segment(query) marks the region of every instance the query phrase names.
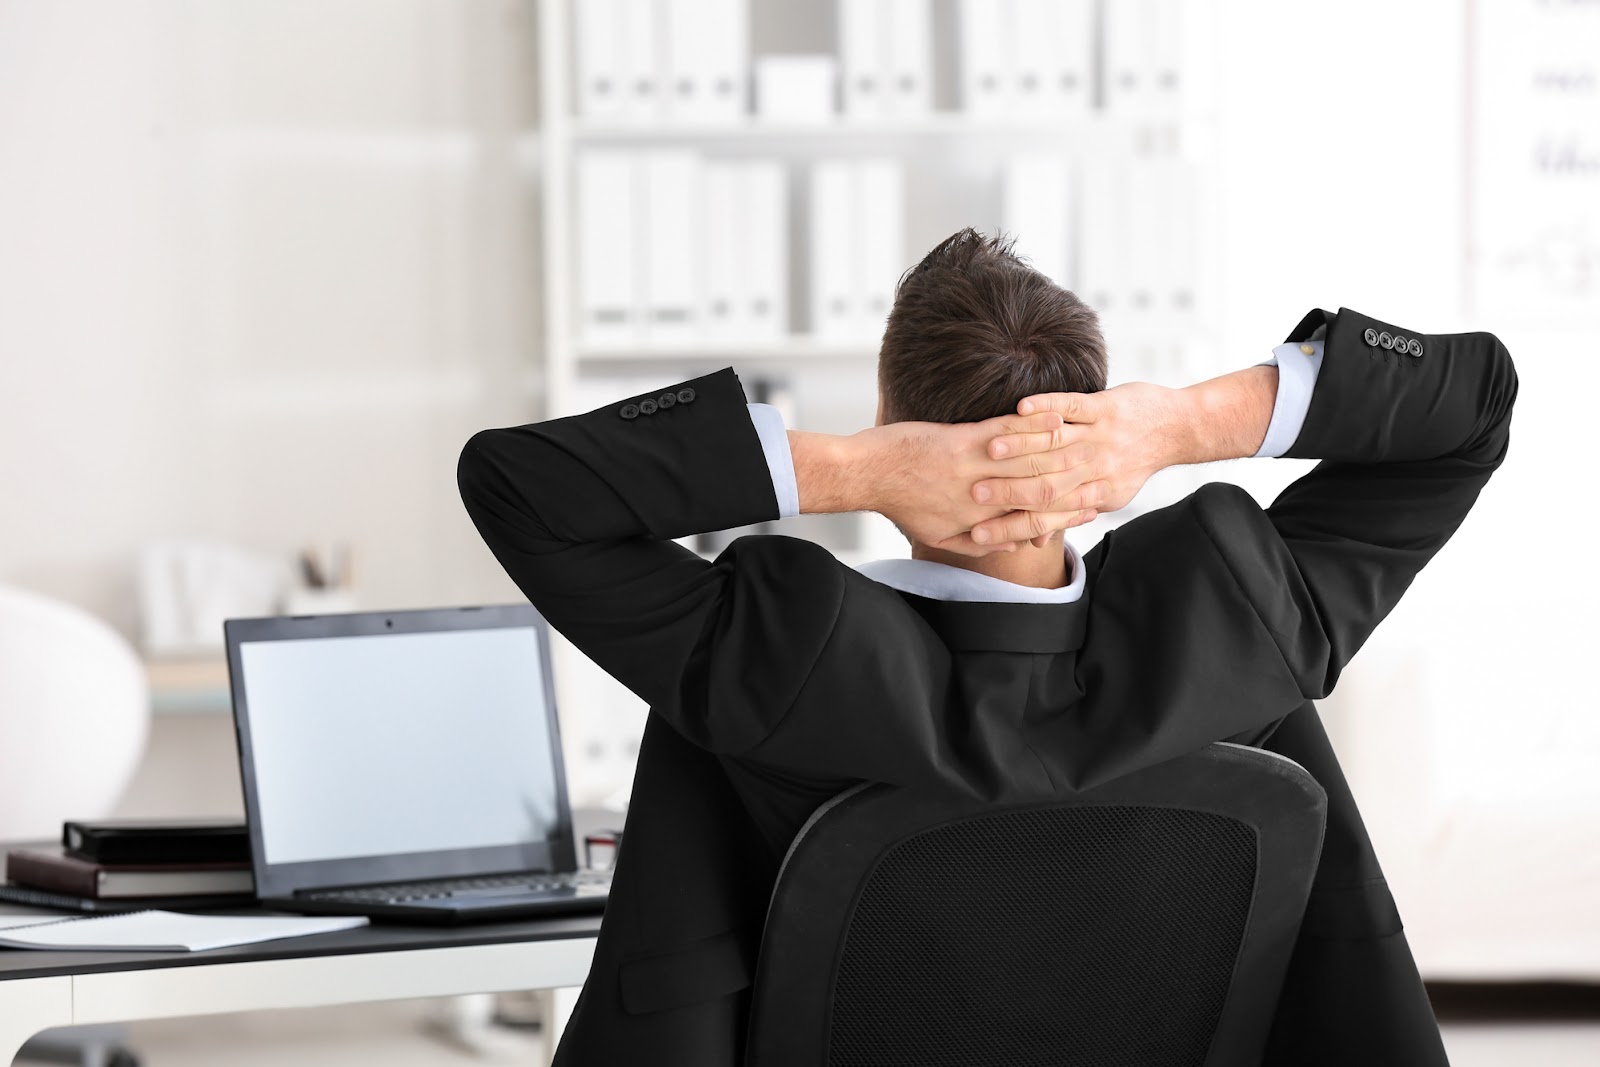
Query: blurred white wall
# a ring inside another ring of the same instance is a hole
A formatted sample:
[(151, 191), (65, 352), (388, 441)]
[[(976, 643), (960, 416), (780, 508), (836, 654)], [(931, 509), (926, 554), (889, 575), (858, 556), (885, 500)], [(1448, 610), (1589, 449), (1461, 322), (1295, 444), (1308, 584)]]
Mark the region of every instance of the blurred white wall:
[(521, 420), (538, 398), (533, 163), (527, 130), (535, 109), (530, 12), (516, 1), (358, 0), (215, 4), (174, 0), (8, 0), (0, 5), (0, 376), (0, 580), (69, 598), (133, 632), (130, 573), (137, 544), (150, 536), (198, 534), (284, 554), (317, 537), (351, 541), (362, 599), (375, 608), (503, 598), (515, 593), (479, 545), (454, 493), (454, 455), (474, 428)]
[[(1600, 378), (1595, 362), (1584, 356), (1600, 341), (1600, 313), (1587, 329), (1562, 329), (1478, 312), (1466, 303), (1468, 241), (1464, 136), (1468, 125), (1464, 35), (1469, 5), (1463, 0), (1426, 0), (1400, 5), (1361, 0), (1331, 8), (1250, 0), (1222, 0), (1217, 35), (1222, 150), (1221, 293), (1226, 344), (1239, 360), (1252, 358), (1284, 336), (1307, 308), (1345, 306), (1425, 332), (1489, 330), (1504, 339), (1517, 361), (1521, 385), (1510, 455), (1470, 520), (1420, 580), (1410, 600), (1421, 601), (1454, 589), (1477, 599), (1550, 583), (1592, 593), (1599, 584), (1574, 566), (1589, 540), (1585, 506), (1574, 491), (1586, 397)], [(1540, 550), (1506, 559), (1517, 538), (1537, 533)], [(1252, 465), (1262, 475), (1293, 476), (1286, 465)]]

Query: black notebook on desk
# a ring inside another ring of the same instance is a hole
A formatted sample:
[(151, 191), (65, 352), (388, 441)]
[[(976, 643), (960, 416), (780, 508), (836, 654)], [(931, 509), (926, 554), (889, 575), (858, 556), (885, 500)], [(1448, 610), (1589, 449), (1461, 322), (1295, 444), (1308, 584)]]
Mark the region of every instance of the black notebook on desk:
[(6, 883), (0, 885), (0, 903), (18, 904), (90, 914), (116, 914), (147, 910), (165, 910), (188, 911), (246, 907), (255, 905), (253, 894), (143, 898), (117, 898), (105, 899), (89, 898)]
[(68, 821), (63, 825), (62, 848), (83, 859), (109, 865), (180, 865), (249, 863), (251, 859), (249, 837), (245, 824), (238, 820), (106, 820), (102, 821)]

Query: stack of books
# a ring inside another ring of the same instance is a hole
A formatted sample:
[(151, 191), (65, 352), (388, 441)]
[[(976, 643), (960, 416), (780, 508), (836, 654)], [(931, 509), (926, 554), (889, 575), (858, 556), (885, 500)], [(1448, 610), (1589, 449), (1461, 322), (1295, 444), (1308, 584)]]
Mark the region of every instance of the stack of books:
[(100, 913), (161, 909), (190, 909), (238, 906), (254, 900), (248, 836), (244, 824), (236, 822), (77, 821), (65, 823), (60, 846), (14, 848), (6, 854), (6, 883), (0, 886), (0, 901)]

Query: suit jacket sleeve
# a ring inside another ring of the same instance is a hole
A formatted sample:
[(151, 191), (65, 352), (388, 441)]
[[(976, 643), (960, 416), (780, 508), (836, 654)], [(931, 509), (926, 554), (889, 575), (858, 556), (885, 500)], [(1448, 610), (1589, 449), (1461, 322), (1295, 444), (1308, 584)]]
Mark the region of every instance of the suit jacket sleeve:
[[(1264, 513), (1239, 489), (1213, 485), (1200, 490), (1196, 516), (1241, 587), (1305, 697), (1320, 698), (1332, 690), (1341, 670), (1395, 605), (1421, 569), (1451, 537), (1506, 454), (1518, 380), (1511, 357), (1499, 339), (1487, 332), (1429, 335), (1397, 328), (1342, 307), (1335, 316), (1321, 310), (1309, 313), (1288, 339), (1299, 342), (1326, 322), (1324, 360), (1302, 430), (1285, 456), (1322, 460), (1311, 472), (1290, 485)], [(1386, 349), (1368, 339), (1386, 333), (1415, 339), (1421, 354)]]
[(787, 538), (742, 538), (710, 562), (671, 539), (778, 518), (779, 510), (766, 460), (736, 374), (728, 368), (651, 394), (657, 410), (639, 413), (642, 396), (569, 418), (480, 432), (467, 441), (458, 462), (458, 485), (468, 513), (501, 565), (550, 624), (696, 744), (717, 752), (742, 752), (762, 739), (797, 693), (830, 634), (844, 580), (827, 551)]
[[(1070, 754), (1070, 784), (1085, 787), (1223, 739), (1260, 744), (1286, 715), (1331, 691), (1341, 671), (1427, 563), (1456, 530), (1506, 452), (1518, 378), (1504, 346), (1491, 334), (1426, 335), (1392, 327), (1345, 308), (1336, 315), (1313, 310), (1289, 336), (1298, 343), (1326, 324), (1322, 363), (1301, 430), (1285, 455), (1322, 460), (1264, 510), (1238, 485), (1210, 483), (1174, 505), (1143, 515), (1109, 533), (1086, 558), (1091, 586), (1088, 640), (1079, 679), (1086, 696), (1073, 718), (1074, 735), (1057, 739), (1056, 747)], [(1401, 354), (1366, 342), (1366, 330), (1417, 339), (1422, 355)]]

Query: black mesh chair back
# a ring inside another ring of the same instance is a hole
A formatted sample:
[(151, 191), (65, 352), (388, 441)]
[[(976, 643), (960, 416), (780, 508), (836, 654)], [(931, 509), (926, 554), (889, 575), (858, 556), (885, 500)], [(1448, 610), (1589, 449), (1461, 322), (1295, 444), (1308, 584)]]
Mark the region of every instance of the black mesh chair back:
[(1320, 853), (1327, 797), (1305, 770), (1282, 756), (1227, 743), (1077, 793), (999, 803), (926, 795), (881, 785), (857, 786), (823, 805), (795, 838), (780, 872), (769, 909), (753, 993), (746, 1063), (752, 1067), (1238, 1067), (1259, 1062)]

